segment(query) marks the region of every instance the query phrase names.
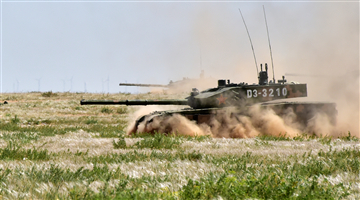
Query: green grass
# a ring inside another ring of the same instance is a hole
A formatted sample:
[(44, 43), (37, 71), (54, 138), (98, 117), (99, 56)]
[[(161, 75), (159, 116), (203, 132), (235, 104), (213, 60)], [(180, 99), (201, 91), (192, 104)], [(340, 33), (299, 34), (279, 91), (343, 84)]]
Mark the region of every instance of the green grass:
[(78, 124), (74, 126), (64, 127), (55, 126), (50, 120), (42, 120), (43, 125), (35, 126), (41, 123), (36, 120), (32, 119), (31, 121), (32, 125), (23, 126), (18, 123), (19, 119), (15, 116), (14, 120), (7, 123), (3, 121), (0, 121), (0, 131), (16, 132), (15, 138), (20, 136), (18, 135), (23, 135), (25, 138), (25, 134), (30, 136), (35, 133), (39, 136), (48, 136), (63, 135), (69, 132), (74, 132), (82, 130), (93, 133), (98, 133), (98, 137), (103, 137), (107, 138), (112, 137), (118, 137), (119, 135), (124, 133), (125, 124), (121, 123), (115, 126), (111, 125), (107, 125), (97, 124), (99, 122), (95, 119), (89, 118), (84, 124), (88, 126), (82, 126), (82, 124)]
[(121, 154), (115, 153), (104, 155), (89, 157), (85, 158), (88, 163), (101, 163), (105, 164), (112, 163), (126, 163), (139, 161), (151, 161), (156, 159), (160, 160), (164, 160), (172, 162), (178, 160), (180, 160), (199, 161), (203, 159), (204, 155), (198, 152), (185, 153), (184, 151), (180, 151), (175, 153), (167, 152), (161, 152), (153, 151), (147, 152), (145, 153), (134, 150), (126, 153)]
[(353, 141), (357, 142), (360, 141), (360, 139), (357, 137), (351, 135), (350, 130), (348, 133), (348, 136), (339, 137), (339, 139), (346, 141)]
[(113, 112), (113, 110), (107, 107), (103, 107), (101, 110), (101, 113), (104, 113), (109, 114)]
[(171, 136), (167, 136), (163, 134), (159, 133), (156, 133), (152, 135), (148, 134), (142, 135), (143, 139), (137, 142), (133, 145), (128, 147), (126, 144), (124, 136), (120, 136), (118, 141), (117, 142), (113, 141), (113, 144), (114, 148), (136, 148), (140, 149), (144, 148), (157, 149), (169, 149), (178, 148), (181, 144), (183, 141), (181, 137)]
[(17, 116), (16, 114), (15, 117), (11, 119), (11, 122), (12, 124), (16, 124), (20, 122), (20, 120)]
[(30, 149), (24, 149), (19, 145), (11, 141), (10, 141), (6, 147), (2, 149), (0, 149), (0, 160), (48, 160), (50, 159), (52, 155), (46, 149), (44, 150), (37, 150), (36, 148)]
[(128, 111), (127, 107), (119, 107), (118, 109), (117, 107), (116, 113), (120, 114), (124, 114), (128, 113)]
[[(247, 153), (239, 157), (213, 157), (209, 155), (197, 154), (196, 160), (185, 158), (185, 153), (158, 153), (154, 151), (148, 154), (135, 151), (123, 154), (112, 154), (105, 157), (91, 158), (88, 162), (99, 163), (119, 163), (140, 161), (144, 162), (156, 159), (172, 162), (180, 159), (207, 162), (223, 166), (225, 173), (212, 173), (197, 180), (189, 179), (185, 185), (177, 192), (158, 189), (158, 184), (169, 181), (172, 177), (166, 176), (162, 178), (158, 176), (153, 177), (145, 176), (138, 178), (132, 178), (124, 174), (119, 169), (111, 170), (107, 167), (98, 167), (96, 163), (93, 170), (86, 170), (82, 168), (73, 171), (52, 165), (49, 169), (33, 169), (26, 171), (26, 175), (33, 180), (41, 182), (49, 181), (55, 184), (70, 181), (85, 181), (89, 183), (98, 179), (105, 183), (100, 193), (78, 188), (73, 188), (70, 196), (93, 199), (106, 197), (108, 199), (123, 197), (129, 198), (140, 197), (152, 199), (160, 198), (167, 199), (212, 199), (220, 196), (226, 199), (244, 199), (248, 198), (267, 199), (339, 199), (347, 197), (351, 192), (350, 187), (342, 183), (332, 184), (326, 176), (336, 175), (340, 172), (344, 172), (358, 174), (360, 164), (358, 159), (360, 152), (354, 149), (345, 149), (338, 151), (320, 152), (316, 154), (308, 153), (293, 157), (286, 162), (282, 162), (277, 159), (268, 159), (264, 156), (254, 155)], [(112, 178), (122, 180), (114, 188), (110, 188), (108, 184)], [(156, 193), (151, 192), (150, 188), (156, 189)], [(148, 189), (144, 190), (144, 183)], [(333, 158), (337, 162), (331, 162)]]
[[(182, 188), (181, 198), (186, 199), (211, 199), (220, 196), (227, 199), (240, 199), (249, 198), (272, 199), (340, 199), (349, 195), (349, 187), (342, 183), (332, 184), (326, 179), (322, 181), (320, 177), (325, 175), (335, 175), (341, 171), (351, 173), (358, 174), (360, 169), (360, 163), (358, 159), (360, 154), (359, 150), (351, 149), (345, 149), (340, 151), (319, 152), (317, 155), (305, 154), (301, 158), (295, 157), (294, 163), (289, 161), (285, 162), (276, 162), (275, 160), (276, 165), (269, 163), (257, 165), (258, 166), (247, 167), (246, 162), (251, 161), (257, 161), (251, 155), (247, 155), (248, 159), (239, 159), (236, 163), (240, 163), (240, 167), (235, 168), (231, 167), (223, 175), (216, 175), (212, 174), (203, 178), (199, 181), (189, 180), (186, 186)], [(299, 163), (297, 159), (302, 159)]]
[(30, 118), (26, 123), (29, 125), (36, 125), (45, 124), (49, 124), (54, 123), (52, 120), (48, 119), (43, 119), (37, 118), (39, 119), (34, 118)]
[[(291, 162), (279, 162), (275, 161), (276, 165), (273, 167), (274, 161), (264, 161), (269, 163), (261, 163), (257, 166), (247, 167), (248, 162), (255, 164), (258, 159), (250, 154), (246, 154), (242, 157), (239, 157), (237, 161), (230, 158), (224, 158), (217, 160), (219, 164), (227, 160), (232, 160), (232, 163), (240, 163), (240, 167), (235, 170), (231, 166), (226, 173), (218, 175), (211, 174), (207, 177), (201, 178), (199, 182), (190, 179), (180, 192), (181, 199), (211, 199), (220, 196), (227, 199), (260, 198), (261, 199), (290, 199), (294, 198), (305, 199), (336, 199), (345, 197), (349, 195), (348, 188), (341, 183), (333, 185), (326, 181), (320, 185), (320, 175), (329, 175), (337, 173), (344, 170), (347, 172), (358, 173), (359, 169), (359, 162), (357, 158), (359, 155), (359, 151), (348, 149), (341, 151), (320, 152), (316, 155), (306, 154), (302, 156), (303, 160), (309, 162), (305, 165), (296, 162), (290, 169)], [(330, 158), (337, 159), (336, 163), (331, 162)], [(314, 158), (320, 157), (320, 161)], [(229, 166), (230, 162), (225, 164)]]
[(2, 133), (4, 134), (0, 135), (0, 138), (6, 141), (10, 141), (15, 140), (20, 143), (22, 144), (24, 143), (28, 143), (32, 141), (36, 141), (39, 140), (40, 136), (38, 134), (31, 132), (27, 133), (23, 132), (15, 132), (11, 134), (7, 133)]
[(258, 136), (257, 138), (261, 140), (270, 141), (308, 141), (318, 138), (314, 135), (309, 135), (304, 133), (300, 135), (293, 137), (288, 136), (286, 133), (284, 134), (279, 134), (279, 136), (265, 135)]
[(336, 138), (329, 136), (324, 136), (320, 135), (320, 137), (318, 137), (315, 135), (302, 134), (298, 136), (292, 137), (290, 137), (285, 134), (280, 134), (279, 136), (265, 135), (260, 136), (256, 137), (260, 140), (267, 141), (310, 141), (316, 139), (320, 141), (321, 143), (329, 145), (332, 142), (336, 139), (339, 139), (345, 141), (353, 141), (355, 142), (360, 141), (360, 139), (354, 136), (352, 136), (350, 132), (348, 132), (348, 136), (344, 136)]
[(113, 145), (115, 149), (122, 148), (136, 148), (141, 149), (145, 148), (156, 149), (172, 149), (179, 148), (183, 142), (188, 141), (195, 141), (200, 142), (208, 140), (211, 137), (207, 136), (197, 136), (193, 137), (187, 136), (167, 135), (159, 133), (152, 134), (146, 133), (138, 133), (128, 137), (131, 138), (141, 138), (143, 139), (131, 146), (127, 146), (125, 141), (125, 137), (122, 135), (120, 135), (118, 140), (117, 141), (113, 140)]
[(91, 118), (87, 120), (86, 119), (85, 124), (94, 124), (98, 123), (98, 120)]
[(35, 167), (29, 168), (23, 172), (26, 176), (26, 178), (30, 179), (37, 182), (50, 182), (57, 185), (65, 182), (69, 182), (78, 181), (76, 182), (86, 181), (90, 183), (97, 180), (109, 180), (110, 178), (117, 179), (122, 178), (123, 175), (120, 173), (120, 169), (113, 170), (109, 170), (108, 166), (106, 165), (102, 167), (94, 165), (93, 169), (84, 169), (84, 167), (80, 167), (75, 171), (73, 171), (68, 168), (63, 168), (53, 164), (51, 164), (50, 167), (46, 167), (38, 168)]
[(6, 181), (8, 176), (11, 174), (11, 170), (7, 168), (8, 169), (0, 169), (0, 183), (2, 183)]
[(16, 132), (31, 134), (32, 133), (37, 133), (41, 136), (47, 136), (62, 135), (68, 132), (75, 131), (79, 130), (81, 128), (73, 127), (66, 127), (62, 128), (53, 126), (46, 125), (42, 126), (19, 126), (18, 124), (12, 123), (1, 123), (0, 129), (1, 131)]
[(195, 136), (197, 137), (139, 133), (129, 136), (125, 134), (128, 117), (137, 109), (133, 107), (117, 106), (79, 106), (80, 99), (109, 99), (114, 100), (137, 99), (177, 99), (182, 97), (159, 94), (110, 94), (33, 92), (35, 93), (7, 94), (4, 97), (15, 101), (0, 107), (1, 116), (0, 121), (0, 198), (9, 199), (358, 199), (360, 192), (356, 184), (360, 182), (359, 138), (351, 134), (337, 138), (304, 134), (296, 137), (290, 137), (284, 134), (277, 137), (264, 135), (251, 139), (215, 139), (208, 136)]
[(193, 137), (191, 136), (181, 135), (171, 134), (169, 135), (156, 132), (157, 133), (136, 133), (129, 136), (127, 137), (132, 138), (153, 138), (155, 134), (156, 135), (159, 137), (163, 137), (165, 138), (169, 137), (173, 137), (177, 138), (181, 140), (192, 141), (202, 142), (203, 141), (210, 140), (211, 138), (212, 137), (208, 135), (202, 136), (197, 136), (197, 135)]
[(164, 134), (157, 133), (152, 136), (154, 137), (146, 137), (139, 141), (135, 144), (132, 146), (135, 148), (139, 148), (139, 149), (143, 148), (160, 149), (169, 149), (178, 148), (182, 142), (181, 138), (178, 137), (164, 136)]
[(264, 199), (338, 199), (348, 196), (347, 188), (342, 184), (330, 185), (332, 184), (319, 184), (319, 178), (315, 177), (309, 178), (292, 174), (288, 175), (285, 175), (276, 170), (272, 170), (271, 173), (264, 173), (259, 176), (253, 173), (250, 173), (245, 176), (237, 176), (231, 173), (224, 173), (219, 177), (212, 174), (198, 181), (189, 180), (180, 193), (181, 199), (212, 199), (220, 196), (226, 199), (245, 199), (249, 198)]

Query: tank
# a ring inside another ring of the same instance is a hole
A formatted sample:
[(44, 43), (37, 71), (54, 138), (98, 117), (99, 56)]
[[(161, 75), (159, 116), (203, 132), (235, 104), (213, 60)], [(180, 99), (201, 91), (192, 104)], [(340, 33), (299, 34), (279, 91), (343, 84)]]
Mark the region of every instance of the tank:
[(290, 102), (281, 100), (293, 98), (307, 97), (307, 85), (293, 82), (288, 83), (284, 76), (279, 81), (268, 81), (268, 71), (267, 64), (265, 64), (265, 70), (260, 70), (257, 84), (237, 83), (231, 83), (230, 80), (218, 80), (218, 85), (214, 88), (210, 88), (201, 92), (197, 89), (193, 88), (189, 96), (185, 99), (163, 100), (127, 100), (123, 101), (105, 100), (81, 100), (80, 105), (124, 105), (128, 106), (165, 105), (184, 105), (188, 107), (180, 110), (156, 111), (140, 117), (135, 121), (134, 125), (129, 132), (131, 134), (137, 132), (142, 125), (141, 131), (153, 133), (160, 130), (151, 125), (155, 121), (160, 121), (170, 116), (179, 115), (183, 116), (190, 120), (200, 124), (204, 123), (211, 126), (210, 120), (218, 114), (230, 109), (231, 114), (237, 116), (249, 116), (249, 109), (254, 105), (258, 105), (262, 109), (272, 109), (278, 116), (282, 117), (291, 111), (295, 114), (295, 121), (305, 127), (307, 126), (309, 120), (313, 118), (315, 114), (320, 112), (328, 116), (332, 124), (336, 124), (336, 118), (337, 112), (335, 103), (319, 102)]

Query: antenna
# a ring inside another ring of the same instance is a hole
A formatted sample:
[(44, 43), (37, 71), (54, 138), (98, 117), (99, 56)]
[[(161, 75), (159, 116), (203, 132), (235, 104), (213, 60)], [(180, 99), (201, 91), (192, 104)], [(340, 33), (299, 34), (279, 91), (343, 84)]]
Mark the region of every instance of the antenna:
[(17, 86), (17, 90), (15, 91), (19, 92), (19, 82), (17, 78), (16, 80)]
[(65, 79), (61, 79), (61, 80), (63, 83), (63, 92), (65, 92), (65, 82), (66, 80)]
[(102, 79), (102, 93), (106, 93), (104, 91), (104, 79)]
[(200, 79), (203, 79), (204, 77), (204, 71), (202, 67), (202, 55), (201, 46), (200, 48)]
[(109, 92), (109, 77), (108, 75), (107, 79), (103, 80), (105, 79), (102, 79), (102, 92), (105, 93), (104, 87), (104, 83), (107, 83), (108, 94)]
[(248, 35), (250, 42), (254, 57), (256, 67), (257, 73), (257, 77), (259, 72), (258, 71), (258, 67), (256, 59), (254, 50), (252, 42), (250, 36), (248, 29), (245, 22), (244, 18), (240, 9), (239, 7), (239, 11), (241, 15), (243, 21)]
[(202, 72), (202, 55), (201, 46), (200, 49), (200, 69)]
[(109, 81), (110, 83), (109, 79), (109, 75), (107, 78), (107, 83), (108, 95), (109, 93)]
[(266, 17), (264, 4), (263, 7), (265, 21), (267, 32), (269, 46), (271, 59), (272, 67), (273, 77), (273, 81), (275, 84), (274, 69), (273, 60), (271, 47), (270, 42), (269, 32), (268, 29)]
[(42, 77), (38, 79), (34, 79), (38, 82), (38, 92), (40, 92), (40, 84), (41, 86), (40, 82), (42, 78)]
[(73, 76), (69, 79), (70, 81), (70, 92), (72, 92), (73, 84)]

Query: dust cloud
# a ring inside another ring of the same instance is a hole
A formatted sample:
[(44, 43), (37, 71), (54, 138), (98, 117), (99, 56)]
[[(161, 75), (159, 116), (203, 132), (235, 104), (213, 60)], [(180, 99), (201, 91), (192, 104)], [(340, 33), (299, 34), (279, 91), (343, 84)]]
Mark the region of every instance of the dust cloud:
[[(207, 75), (222, 79), (230, 79), (234, 82), (246, 82), (250, 84), (256, 82), (256, 72), (252, 53), (247, 34), (237, 8), (241, 8), (253, 42), (258, 63), (271, 63), (262, 6), (265, 5), (274, 61), (276, 80), (286, 73), (298, 75), (285, 77), (288, 82), (293, 81), (307, 84), (308, 98), (290, 99), (286, 101), (336, 102), (338, 112), (336, 125), (332, 125), (327, 117), (319, 113), (309, 121), (307, 127), (302, 127), (292, 120), (294, 115), (290, 112), (285, 116), (277, 116), (270, 110), (253, 109), (248, 116), (232, 116), (230, 112), (221, 113), (212, 118), (211, 126), (197, 125), (192, 129), (194, 125), (191, 121), (187, 121), (180, 116), (173, 116), (174, 119), (165, 119), (168, 123), (173, 123), (172, 131), (185, 131), (189, 135), (211, 135), (215, 137), (237, 137), (246, 138), (264, 134), (273, 135), (286, 134), (293, 136), (304, 132), (309, 134), (337, 136), (347, 135), (349, 131), (354, 136), (360, 137), (359, 126), (359, 8), (359, 2), (339, 3), (334, 2), (324, 3), (280, 3), (275, 3), (227, 4), (202, 4), (192, 9), (193, 15), (191, 19), (190, 35), (184, 35), (178, 39), (178, 44), (176, 50), (170, 50), (167, 62), (170, 66), (174, 65), (174, 58), (190, 52), (181, 44), (186, 40), (198, 45), (201, 49), (202, 67)], [(174, 73), (185, 70), (177, 65), (173, 68)], [(198, 63), (198, 51), (191, 51), (196, 54), (193, 63)], [(190, 76), (197, 76), (197, 70), (191, 70)], [(179, 127), (179, 124), (189, 124), (189, 128)], [(158, 122), (160, 130), (164, 124)], [(213, 83), (210, 87), (217, 86)], [(268, 74), (271, 79), (272, 74)]]
[[(333, 102), (337, 104), (338, 117), (336, 126), (331, 126), (326, 118), (320, 114), (315, 117), (305, 131), (320, 134), (329, 134), (334, 136), (347, 135), (349, 131), (354, 136), (360, 137), (359, 126), (359, 24), (359, 3), (270, 3), (265, 5), (273, 54), (276, 78), (285, 73), (307, 74), (307, 76), (286, 77), (288, 82), (292, 81), (307, 83), (308, 98), (292, 99), (287, 101)], [(217, 13), (215, 8), (209, 6), (202, 9), (195, 27), (195, 40), (201, 40), (210, 48), (222, 49), (230, 55), (223, 59), (226, 60), (225, 71), (218, 74), (224, 73), (227, 77), (233, 77), (234, 74), (239, 76), (234, 80), (244, 80), (249, 83), (254, 82), (255, 71), (249, 43), (244, 27), (238, 15), (238, 24), (232, 28), (220, 26), (215, 23), (222, 19), (210, 13)], [(242, 9), (245, 5), (239, 6), (242, 10), (252, 38), (257, 59), (259, 63), (270, 62), (270, 57), (264, 20), (261, 9), (263, 5), (251, 4), (251, 9), (247, 10)], [(223, 41), (224, 46), (216, 42), (210, 41)], [(232, 52), (238, 52), (237, 59)], [(231, 15), (228, 13), (222, 13), (226, 17)], [(286, 9), (289, 5), (293, 9)], [(307, 14), (303, 15), (305, 9)], [(237, 36), (233, 37), (235, 32)]]
[(170, 94), (185, 93), (189, 93), (191, 92), (193, 88), (195, 88), (201, 91), (210, 88), (216, 87), (217, 85), (217, 80), (213, 78), (200, 76), (199, 78), (189, 78), (185, 77), (181, 80), (175, 81), (171, 81), (167, 86), (169, 87), (165, 88), (161, 88), (163, 89), (158, 88), (152, 89), (151, 92), (156, 93), (162, 92)]
[[(306, 125), (297, 121), (296, 115), (292, 109), (288, 109), (280, 116), (273, 110), (269, 108), (263, 108), (259, 105), (251, 106), (245, 114), (239, 114), (236, 110), (225, 108), (211, 115), (210, 119), (205, 123), (198, 124), (194, 121), (192, 121), (183, 116), (176, 114), (168, 116), (153, 117), (150, 122), (146, 119), (134, 129), (134, 123), (129, 124), (128, 134), (132, 134), (135, 132), (148, 132), (152, 133), (157, 132), (159, 133), (194, 136), (199, 136), (208, 135), (215, 138), (251, 138), (264, 135), (275, 136), (280, 136), (295, 137), (304, 134), (310, 135), (336, 137), (348, 135), (341, 132), (341, 125), (334, 124), (328, 116), (321, 112), (315, 113), (313, 117), (307, 121)], [(137, 116), (141, 113), (148, 113), (149, 108), (144, 108), (139, 110), (136, 114)], [(151, 109), (160, 109), (155, 107)], [(166, 110), (164, 107), (162, 110)]]
[[(173, 110), (177, 110), (185, 107), (183, 106), (172, 106), (174, 105), (162, 106), (151, 105), (147, 106), (141, 106), (133, 113), (129, 115), (128, 120), (128, 124), (126, 132), (129, 133), (134, 131), (136, 120), (140, 117), (156, 111)], [(137, 132), (139, 132), (138, 130)]]

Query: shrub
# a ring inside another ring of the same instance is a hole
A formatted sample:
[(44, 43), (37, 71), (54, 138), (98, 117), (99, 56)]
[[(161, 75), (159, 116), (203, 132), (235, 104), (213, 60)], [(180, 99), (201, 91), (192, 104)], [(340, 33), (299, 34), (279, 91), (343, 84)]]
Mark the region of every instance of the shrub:
[(106, 107), (104, 107), (101, 109), (101, 113), (108, 113), (106, 114), (112, 113), (112, 110)]
[(120, 136), (118, 141), (116, 143), (114, 139), (113, 141), (113, 145), (115, 149), (124, 148), (128, 147), (126, 145), (126, 143), (125, 138), (122, 136)]
[(127, 107), (119, 107), (116, 111), (116, 113), (120, 114), (124, 114), (128, 113), (128, 111)]
[(15, 117), (11, 119), (11, 123), (16, 124), (20, 122), (20, 120), (17, 116), (16, 114)]
[(92, 118), (87, 120), (86, 119), (85, 124), (96, 124), (98, 121), (95, 119)]
[(51, 92), (53, 91), (49, 91), (47, 92), (41, 93), (41, 96), (46, 97), (51, 97), (58, 96), (58, 94), (56, 93)]

